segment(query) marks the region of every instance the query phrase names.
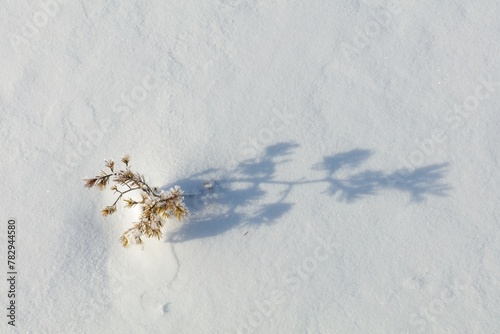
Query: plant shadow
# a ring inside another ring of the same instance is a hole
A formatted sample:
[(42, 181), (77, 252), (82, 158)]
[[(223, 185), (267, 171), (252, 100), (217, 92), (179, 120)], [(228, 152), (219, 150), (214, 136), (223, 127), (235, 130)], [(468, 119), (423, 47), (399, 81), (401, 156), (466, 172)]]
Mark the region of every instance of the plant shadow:
[[(288, 198), (291, 191), (296, 187), (315, 184), (323, 184), (327, 186), (326, 194), (335, 198), (340, 202), (352, 203), (366, 197), (378, 195), (382, 190), (393, 190), (406, 193), (412, 202), (419, 202), (430, 196), (446, 196), (451, 188), (443, 179), (448, 167), (447, 163), (428, 165), (411, 171), (402, 169), (389, 173), (379, 170), (360, 170), (362, 165), (374, 154), (371, 150), (357, 149), (324, 157), (321, 162), (314, 165), (311, 170), (319, 172), (324, 176), (315, 179), (281, 180), (276, 177), (277, 168), (292, 161), (292, 154), (300, 146), (292, 142), (285, 142), (267, 146), (261, 156), (239, 162), (232, 170), (209, 169), (192, 175), (175, 183), (185, 190), (185, 202), (190, 211), (190, 218), (177, 229), (168, 233), (167, 242), (179, 242), (215, 236), (237, 227), (265, 224), (273, 224), (291, 210), (294, 204)], [(161, 188), (165, 190), (173, 186), (172, 183)]]
[[(322, 181), (329, 184), (328, 194), (332, 196), (338, 195), (339, 201), (352, 202), (356, 201), (364, 197), (376, 195), (383, 190), (397, 190), (408, 194), (412, 202), (420, 202), (430, 195), (437, 196), (446, 196), (451, 189), (450, 186), (442, 181), (447, 170), (448, 163), (434, 164), (414, 169), (413, 170), (399, 169), (391, 173), (385, 173), (379, 170), (365, 170), (354, 173), (352, 172), (372, 156), (373, 152), (369, 150), (360, 149), (356, 149), (347, 152), (341, 153), (331, 156), (324, 157), (322, 162), (316, 165), (313, 169), (323, 171), (326, 175)], [(347, 171), (350, 175), (346, 178), (341, 178), (335, 175)]]
[[(214, 236), (225, 232), (236, 226), (264, 224), (272, 224), (282, 217), (292, 208), (293, 204), (286, 201), (285, 193), (270, 203), (263, 203), (264, 199), (269, 195), (270, 191), (265, 189), (265, 185), (273, 184), (275, 180), (277, 167), (290, 161), (289, 158), (298, 145), (294, 143), (280, 143), (266, 147), (262, 155), (256, 158), (244, 160), (231, 170), (209, 169), (191, 176), (175, 183), (185, 190), (185, 202), (190, 211), (190, 219), (178, 229), (170, 233), (166, 238), (168, 242), (178, 242)], [(167, 185), (161, 188), (165, 190), (174, 185)]]

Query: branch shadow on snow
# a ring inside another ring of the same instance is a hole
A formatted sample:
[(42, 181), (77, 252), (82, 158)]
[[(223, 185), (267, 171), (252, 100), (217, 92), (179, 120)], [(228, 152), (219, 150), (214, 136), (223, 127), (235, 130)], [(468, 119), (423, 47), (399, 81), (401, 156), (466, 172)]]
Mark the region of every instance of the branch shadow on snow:
[[(244, 160), (231, 170), (209, 169), (191, 176), (175, 183), (185, 190), (185, 202), (190, 211), (190, 216), (188, 221), (182, 224), (178, 230), (168, 233), (166, 242), (178, 242), (219, 235), (237, 226), (250, 226), (260, 224), (272, 224), (287, 213), (294, 204), (286, 200), (288, 193), (293, 186), (293, 182), (286, 182), (280, 183), (275, 180), (277, 167), (290, 162), (290, 157), (298, 145), (293, 143), (280, 143), (266, 147), (263, 153), (260, 157)], [(282, 191), (276, 195), (274, 185), (283, 187)], [(173, 184), (161, 188), (166, 189), (170, 188)], [(269, 200), (269, 196), (275, 196), (273, 200)]]
[[(423, 200), (428, 196), (446, 196), (451, 188), (450, 186), (442, 181), (447, 170), (448, 163), (435, 164), (417, 168), (411, 171), (404, 169), (399, 169), (391, 173), (386, 173), (379, 170), (363, 170), (359, 172), (352, 173), (373, 154), (370, 150), (356, 149), (350, 151), (330, 156), (324, 157), (322, 162), (314, 166), (315, 170), (323, 171), (327, 176), (321, 181), (329, 183), (329, 188), (326, 192), (332, 196), (338, 195), (339, 201), (352, 202), (356, 201), (364, 197), (376, 195), (383, 190), (397, 190), (408, 194), (412, 202), (419, 202)], [(347, 178), (343, 178), (336, 175), (341, 172), (350, 174)]]
[[(419, 202), (430, 196), (446, 196), (451, 187), (443, 181), (447, 169), (448, 163), (430, 165), (409, 171), (402, 169), (389, 173), (379, 170), (360, 170), (362, 166), (373, 154), (371, 150), (357, 149), (324, 157), (322, 161), (314, 165), (312, 170), (322, 173), (323, 177), (311, 179), (304, 178), (290, 181), (277, 179), (276, 172), (279, 166), (289, 164), (292, 160), (292, 155), (299, 145), (289, 142), (267, 146), (261, 156), (239, 162), (232, 170), (208, 169), (177, 182), (186, 192), (185, 201), (190, 211), (190, 218), (177, 229), (168, 233), (167, 242), (179, 242), (219, 235), (233, 228), (263, 224), (273, 224), (290, 211), (294, 204), (287, 199), (294, 188), (315, 184), (323, 184), (327, 186), (326, 194), (335, 198), (340, 202), (352, 203), (368, 196), (374, 196), (385, 190), (395, 190), (408, 194), (412, 202)], [(165, 185), (162, 189), (168, 189), (173, 185)]]

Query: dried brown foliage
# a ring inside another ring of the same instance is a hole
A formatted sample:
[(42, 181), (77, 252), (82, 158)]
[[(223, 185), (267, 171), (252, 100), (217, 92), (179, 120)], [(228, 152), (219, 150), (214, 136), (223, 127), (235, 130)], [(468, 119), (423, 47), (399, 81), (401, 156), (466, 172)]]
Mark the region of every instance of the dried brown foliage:
[[(105, 168), (110, 171), (101, 170), (99, 174), (93, 178), (85, 179), (85, 186), (89, 188), (96, 187), (100, 190), (106, 189), (111, 180), (114, 184), (110, 188), (115, 194), (119, 194), (114, 203), (109, 206), (105, 206), (102, 210), (102, 215), (107, 216), (116, 212), (116, 206), (120, 199), (123, 199), (126, 208), (131, 208), (139, 204), (142, 209), (139, 221), (134, 223), (132, 227), (123, 233), (120, 239), (123, 246), (127, 247), (133, 244), (142, 245), (143, 243), (142, 237), (155, 237), (159, 240), (163, 236), (161, 231), (165, 220), (173, 216), (180, 220), (188, 216), (188, 211), (183, 202), (183, 192), (180, 187), (176, 186), (167, 192), (159, 191), (158, 187), (152, 187), (147, 184), (143, 175), (132, 171), (130, 167), (130, 156), (124, 155), (121, 160), (124, 164), (126, 168), (116, 171), (114, 161), (110, 159), (105, 161)], [(123, 198), (124, 194), (136, 191), (140, 192), (141, 200), (135, 200), (131, 198)]]

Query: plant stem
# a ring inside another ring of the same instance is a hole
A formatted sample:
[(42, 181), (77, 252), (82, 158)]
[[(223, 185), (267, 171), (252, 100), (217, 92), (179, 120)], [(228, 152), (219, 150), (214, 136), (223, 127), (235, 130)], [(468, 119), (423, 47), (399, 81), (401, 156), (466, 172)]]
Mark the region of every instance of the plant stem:
[(139, 190), (142, 188), (138, 187), (136, 188), (132, 188), (129, 186), (130, 189), (127, 190), (122, 192), (118, 190), (117, 190), (120, 194), (113, 204), (112, 206), (115, 206), (117, 202), (121, 199), (122, 196), (127, 193), (134, 190)]

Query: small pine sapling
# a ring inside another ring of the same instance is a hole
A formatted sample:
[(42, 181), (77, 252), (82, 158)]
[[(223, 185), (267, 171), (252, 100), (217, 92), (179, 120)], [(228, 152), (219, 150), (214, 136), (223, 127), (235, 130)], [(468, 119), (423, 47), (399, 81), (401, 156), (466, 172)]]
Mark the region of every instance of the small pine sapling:
[[(159, 241), (162, 236), (161, 230), (164, 224), (164, 220), (169, 219), (173, 214), (179, 221), (183, 218), (188, 216), (188, 211), (184, 203), (184, 198), (182, 189), (176, 185), (167, 192), (160, 191), (157, 187), (151, 187), (146, 182), (144, 176), (130, 169), (130, 157), (126, 155), (120, 160), (125, 164), (125, 168), (115, 172), (115, 165), (114, 161), (110, 159), (105, 161), (105, 166), (109, 171), (102, 170), (98, 176), (85, 179), (85, 186), (89, 188), (96, 187), (100, 190), (106, 189), (111, 180), (114, 184), (110, 188), (118, 196), (112, 205), (106, 206), (102, 209), (102, 215), (107, 216), (116, 212), (116, 205), (122, 199), (125, 203), (125, 208), (131, 208), (139, 204), (142, 209), (139, 221), (134, 223), (132, 227), (124, 232), (120, 238), (122, 245), (127, 247), (133, 244), (138, 245), (143, 245), (142, 237), (156, 237)], [(133, 191), (140, 191), (141, 199), (137, 201), (131, 198), (123, 198), (124, 195)]]

